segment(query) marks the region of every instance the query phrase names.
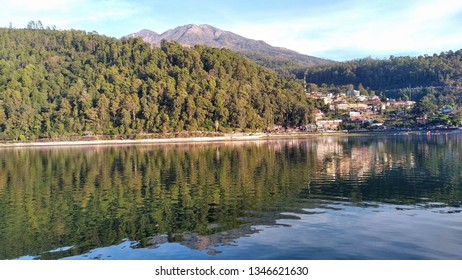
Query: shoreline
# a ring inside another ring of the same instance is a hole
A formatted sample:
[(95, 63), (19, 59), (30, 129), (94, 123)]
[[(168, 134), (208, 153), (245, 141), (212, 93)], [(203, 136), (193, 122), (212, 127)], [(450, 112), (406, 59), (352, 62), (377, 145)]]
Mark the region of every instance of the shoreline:
[(267, 135), (240, 135), (236, 136), (223, 136), (189, 137), (167, 138), (141, 139), (121, 139), (113, 140), (115, 139), (97, 140), (63, 140), (65, 141), (57, 140), (53, 141), (53, 140), (41, 142), (18, 142), (0, 143), (0, 148), (21, 147), (39, 147), (62, 146), (81, 146), (104, 145), (123, 145), (146, 144), (192, 143), (211, 142), (238, 141), (243, 141), (263, 139), (268, 139)]
[[(0, 143), (0, 148), (31, 147), (52, 147), (79, 146), (114, 145), (165, 144), (183, 144), (201, 143), (224, 142), (254, 141), (263, 140), (306, 138), (321, 136), (321, 134), (297, 133), (274, 134), (260, 133), (238, 133), (236, 134), (228, 134), (221, 136), (202, 136), (180, 137), (151, 138), (139, 139), (103, 139), (73, 140), (54, 140), (42, 141), (20, 142), (6, 142)], [(323, 135), (346, 135), (346, 133), (326, 133)]]
[(202, 136), (180, 137), (151, 138), (139, 139), (104, 139), (58, 140), (37, 141), (25, 142), (0, 142), (0, 148), (31, 147), (46, 147), (83, 146), (106, 145), (125, 145), (148, 144), (158, 144), (199, 143), (222, 142), (245, 141), (288, 139), (306, 139), (315, 137), (336, 136), (342, 137), (345, 136), (376, 136), (381, 135), (386, 136), (395, 135), (399, 135), (437, 133), (450, 133), (455, 131), (459, 132), (461, 130), (455, 129), (453, 130), (426, 130), (380, 131), (333, 131), (310, 133), (302, 133), (298, 132), (290, 133), (245, 133), (227, 134), (219, 136)]

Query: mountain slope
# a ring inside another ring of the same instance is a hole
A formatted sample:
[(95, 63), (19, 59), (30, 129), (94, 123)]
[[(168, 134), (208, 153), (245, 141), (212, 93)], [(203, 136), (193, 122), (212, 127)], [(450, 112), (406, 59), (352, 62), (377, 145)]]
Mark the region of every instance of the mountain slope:
[(196, 25), (190, 24), (171, 29), (159, 35), (154, 36), (155, 32), (145, 30), (125, 36), (126, 37), (139, 37), (155, 46), (160, 46), (161, 40), (174, 41), (186, 46), (205, 45), (210, 47), (219, 48), (226, 48), (236, 52), (249, 58), (264, 66), (272, 68), (285, 67), (293, 68), (329, 64), (331, 61), (311, 56), (301, 54), (285, 48), (274, 47), (260, 40), (249, 39), (231, 32), (222, 30), (209, 25)]
[(146, 29), (142, 29), (141, 31), (125, 36), (127, 38), (138, 38), (136, 37), (142, 38), (147, 42), (151, 42), (156, 41), (160, 34), (157, 33), (153, 31)]

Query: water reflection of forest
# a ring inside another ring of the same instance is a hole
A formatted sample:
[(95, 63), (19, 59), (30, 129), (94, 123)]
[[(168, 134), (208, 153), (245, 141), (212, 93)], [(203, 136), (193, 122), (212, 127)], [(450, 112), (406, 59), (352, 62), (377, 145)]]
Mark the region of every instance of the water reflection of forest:
[[(217, 244), (232, 244), (236, 238), (254, 233), (251, 224), (277, 223), (278, 214), (287, 209), (295, 213), (299, 209), (319, 206), (319, 199), (343, 197), (354, 201), (404, 201), (401, 197), (433, 197), (443, 200), (450, 195), (452, 203), (460, 202), (460, 159), (461, 151), (460, 138), (451, 139), (389, 138), (351, 138), (325, 137), (316, 139), (273, 141), (237, 142), (213, 144), (127, 146), (71, 148), (9, 149), (0, 151), (0, 233), (1, 259), (14, 258), (24, 255), (37, 255), (55, 248), (74, 246), (65, 253), (48, 255), (52, 258), (81, 254), (94, 248), (113, 245), (126, 238), (137, 241), (140, 247), (157, 246), (163, 242), (177, 242), (194, 249), (209, 250), (213, 254)], [(407, 185), (422, 181), (428, 184), (410, 189)], [(260, 213), (276, 213), (266, 215)]]

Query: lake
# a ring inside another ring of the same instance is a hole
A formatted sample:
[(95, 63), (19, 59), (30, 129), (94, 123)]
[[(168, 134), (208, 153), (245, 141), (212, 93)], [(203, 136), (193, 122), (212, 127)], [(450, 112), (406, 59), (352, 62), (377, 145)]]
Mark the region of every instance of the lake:
[(0, 149), (0, 259), (296, 259), (332, 260), (337, 259), (462, 259), (462, 134), (422, 134), (410, 133), (405, 135), (351, 137), (343, 136), (329, 136), (298, 139), (241, 142), (115, 146), (18, 148)]

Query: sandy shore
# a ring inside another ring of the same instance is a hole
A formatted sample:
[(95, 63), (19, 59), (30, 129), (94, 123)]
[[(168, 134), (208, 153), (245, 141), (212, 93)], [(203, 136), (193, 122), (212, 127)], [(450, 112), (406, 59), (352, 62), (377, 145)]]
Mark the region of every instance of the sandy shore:
[(121, 145), (144, 144), (176, 143), (185, 143), (208, 142), (238, 141), (262, 140), (271, 138), (269, 134), (260, 133), (259, 134), (237, 135), (232, 135), (205, 137), (190, 137), (168, 138), (146, 139), (134, 139), (112, 140), (93, 140), (71, 141), (63, 141), (55, 140), (57, 141), (34, 142), (12, 142), (0, 143), (0, 148), (19, 147), (34, 147), (57, 146), (73, 146), (96, 145)]
[[(338, 132), (309, 133), (279, 133), (275, 134), (261, 133), (246, 133), (226, 134), (222, 136), (187, 137), (176, 137), (145, 139), (130, 139), (108, 140), (77, 140), (73, 141), (57, 140), (30, 142), (6, 142), (0, 143), (0, 148), (23, 147), (40, 147), (63, 146), (79, 146), (102, 145), (123, 145), (146, 144), (189, 143), (215, 142), (238, 141), (270, 140), (279, 139), (285, 139), (304, 138), (330, 136), (368, 136), (405, 134), (422, 133), (427, 133), (427, 131), (395, 131), (369, 132), (365, 131), (351, 132), (340, 131)], [(460, 132), (459, 129), (445, 131), (454, 132)]]

